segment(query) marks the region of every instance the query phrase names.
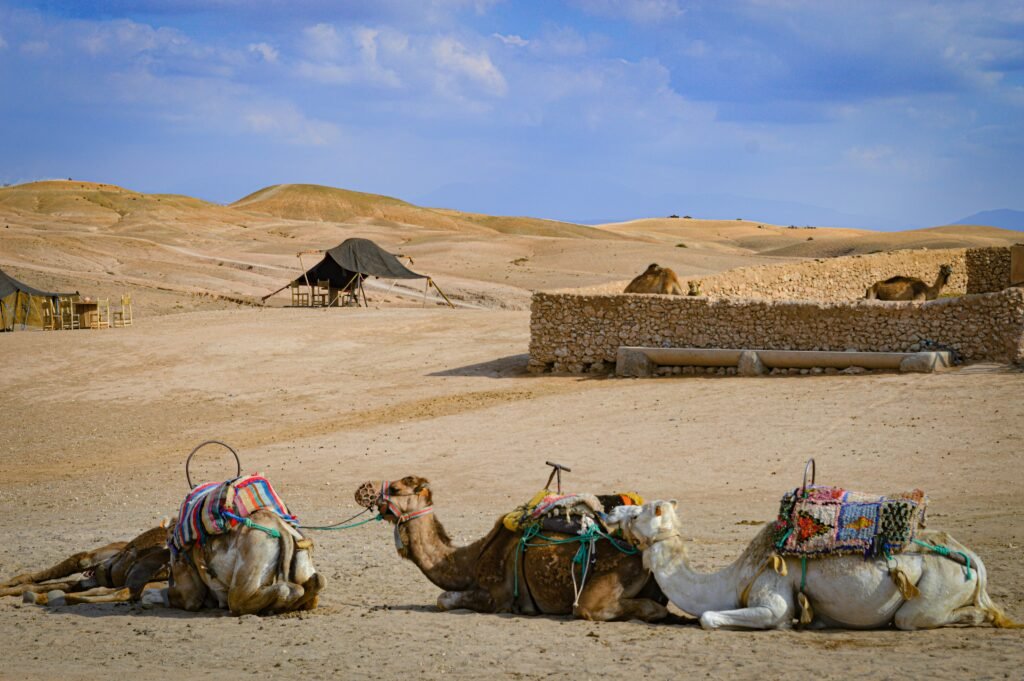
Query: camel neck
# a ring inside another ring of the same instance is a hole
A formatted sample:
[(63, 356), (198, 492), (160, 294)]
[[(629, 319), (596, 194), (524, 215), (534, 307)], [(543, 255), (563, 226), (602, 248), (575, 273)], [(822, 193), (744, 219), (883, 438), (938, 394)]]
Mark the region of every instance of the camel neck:
[(728, 610), (740, 607), (740, 593), (748, 580), (752, 579), (756, 571), (756, 566), (750, 565), (745, 554), (721, 571), (708, 573), (698, 572), (691, 567), (682, 539), (677, 536), (659, 541), (648, 548), (645, 554), (645, 563), (655, 576), (660, 587), (672, 602), (689, 614), (698, 617), (708, 610)]
[(412, 519), (398, 526), (398, 535), (403, 544), (408, 548), (408, 558), (417, 565), (427, 578), (438, 587), (447, 591), (463, 590), (469, 588), (475, 578), (473, 567), (479, 552), (477, 544), (460, 547), (453, 546), (436, 515), (431, 514)]

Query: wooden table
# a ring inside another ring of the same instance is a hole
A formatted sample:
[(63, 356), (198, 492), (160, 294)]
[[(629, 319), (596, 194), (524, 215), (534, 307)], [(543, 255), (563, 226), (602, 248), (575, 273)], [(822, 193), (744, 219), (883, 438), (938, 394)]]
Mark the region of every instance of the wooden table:
[(74, 314), (79, 314), (81, 328), (91, 328), (98, 323), (99, 312), (98, 309), (98, 302), (94, 301), (74, 301)]

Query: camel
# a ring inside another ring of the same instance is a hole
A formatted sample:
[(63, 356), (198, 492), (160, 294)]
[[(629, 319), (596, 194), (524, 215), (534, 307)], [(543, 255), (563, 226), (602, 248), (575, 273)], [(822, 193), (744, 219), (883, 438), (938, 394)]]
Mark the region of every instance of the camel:
[[(1019, 628), (986, 593), (987, 570), (979, 557), (944, 532), (922, 531), (920, 538), (970, 556), (970, 573), (960, 563), (914, 546), (889, 558), (867, 559), (854, 555), (815, 558), (806, 562), (806, 584), (801, 591), (807, 602), (806, 617), (800, 620), (814, 628), (870, 629), (891, 626), (904, 630), (927, 629), (957, 624), (978, 625), (988, 622), (997, 627)], [(802, 578), (801, 559), (776, 555), (771, 526), (763, 528), (734, 563), (716, 573), (700, 573), (690, 568), (675, 501), (652, 501), (638, 507), (618, 507), (609, 519), (644, 550), (644, 564), (651, 569), (661, 587), (675, 605), (687, 613), (698, 616), (704, 629), (784, 629), (793, 626)], [(903, 573), (909, 582), (901, 590), (889, 569)]]
[[(573, 559), (581, 545), (577, 543), (537, 546), (518, 551), (521, 533), (508, 530), (500, 518), (486, 536), (466, 546), (455, 547), (434, 512), (429, 481), (422, 477), (410, 476), (397, 481), (373, 481), (364, 483), (356, 492), (356, 501), (367, 507), (376, 507), (380, 514), (393, 525), (396, 547), (400, 556), (412, 561), (433, 584), (444, 590), (436, 601), (440, 610), (466, 609), (483, 613), (513, 612), (529, 615), (570, 615), (596, 621), (629, 620), (658, 621), (668, 616), (667, 601), (643, 565), (640, 555), (622, 553), (605, 540), (596, 542), (594, 554), (596, 559), (577, 599), (573, 579), (579, 580), (579, 569), (574, 570)], [(570, 535), (545, 532), (545, 536), (564, 539)]]
[[(166, 522), (142, 533), (128, 542), (116, 542), (88, 551), (77, 553), (51, 567), (38, 572), (19, 575), (0, 584), (0, 596), (19, 595), (27, 602), (53, 605), (134, 601), (140, 600), (147, 585), (167, 579), (169, 554), (166, 544)], [(78, 573), (84, 573), (80, 579), (65, 579)]]
[(317, 606), (319, 593), (325, 585), (325, 578), (315, 571), (311, 557), (312, 542), (270, 510), (260, 509), (248, 516), (246, 523), (237, 525), (225, 533), (208, 537), (205, 543), (196, 542), (173, 555), (170, 564), (170, 578), (163, 605), (193, 611), (208, 607), (227, 608), (233, 615), (272, 614), (313, 609)]
[(952, 267), (947, 264), (942, 264), (934, 284), (930, 286), (920, 279), (911, 277), (895, 276), (883, 281), (877, 282), (867, 289), (865, 298), (870, 300), (897, 301), (913, 301), (920, 302), (936, 299), (952, 274)]
[(624, 293), (642, 293), (676, 295), (683, 295), (682, 288), (675, 272), (668, 268), (664, 268), (655, 263), (651, 263), (645, 271), (630, 282), (625, 289)]

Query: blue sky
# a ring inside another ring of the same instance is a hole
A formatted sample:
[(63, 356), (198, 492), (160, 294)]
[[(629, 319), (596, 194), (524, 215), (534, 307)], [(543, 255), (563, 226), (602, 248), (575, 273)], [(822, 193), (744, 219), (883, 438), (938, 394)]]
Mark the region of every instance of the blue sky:
[(397, 196), (417, 203), (485, 212), (593, 221), (669, 214), (892, 229), (943, 224), (980, 210), (1024, 207), (1024, 2), (1014, 1), (651, 0), (375, 0), (98, 0), (0, 1), (0, 183), (66, 177), (116, 183), (143, 191), (178, 192), (227, 203), (270, 183), (310, 182)]

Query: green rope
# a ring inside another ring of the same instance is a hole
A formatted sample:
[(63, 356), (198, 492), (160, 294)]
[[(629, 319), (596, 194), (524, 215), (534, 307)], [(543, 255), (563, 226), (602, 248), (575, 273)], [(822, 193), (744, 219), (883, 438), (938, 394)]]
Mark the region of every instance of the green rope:
[(280, 538), (281, 534), (277, 529), (260, 525), (254, 522), (248, 517), (241, 517), (235, 514), (225, 511), (222, 514), (244, 525), (249, 528), (262, 531), (274, 538)]
[(383, 516), (378, 513), (375, 517), (349, 524), (344, 524), (324, 526), (302, 526), (302, 529), (313, 530), (321, 530), (326, 531), (351, 529), (371, 522), (383, 520)]
[(801, 582), (800, 591), (803, 592), (806, 586), (807, 566), (807, 560), (806, 556), (801, 556)]
[(776, 544), (776, 548), (781, 549), (790, 535), (791, 535), (795, 528), (791, 526), (782, 537)]
[(947, 547), (941, 545), (933, 544), (915, 538), (912, 541), (916, 544), (925, 548), (932, 552), (947, 558), (952, 554), (956, 554), (962, 556), (965, 562), (965, 581), (970, 581), (971, 577), (971, 564), (970, 557), (966, 552), (952, 550)]
[[(582, 534), (564, 539), (556, 539), (543, 535), (539, 524), (536, 523), (525, 528), (516, 548), (516, 568), (514, 574), (514, 597), (519, 598), (519, 568), (523, 552), (528, 548), (568, 544), (577, 542), (581, 544), (574, 557), (572, 563), (585, 565), (589, 560), (590, 544), (598, 539), (607, 539), (616, 550), (626, 555), (636, 555), (639, 551), (634, 547), (630, 546), (624, 548), (608, 534), (596, 525), (592, 525), (589, 529)], [(534, 539), (541, 540), (534, 543)]]

